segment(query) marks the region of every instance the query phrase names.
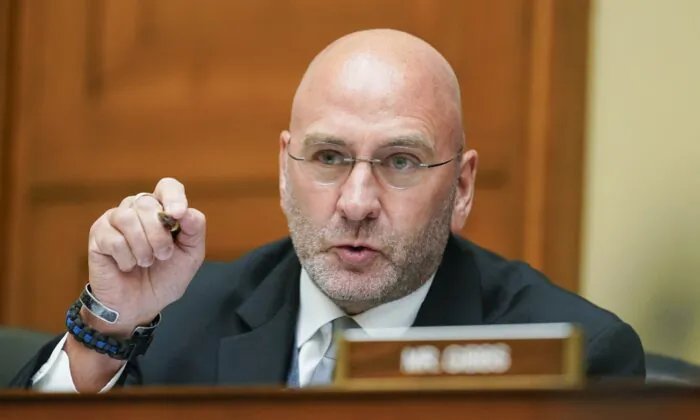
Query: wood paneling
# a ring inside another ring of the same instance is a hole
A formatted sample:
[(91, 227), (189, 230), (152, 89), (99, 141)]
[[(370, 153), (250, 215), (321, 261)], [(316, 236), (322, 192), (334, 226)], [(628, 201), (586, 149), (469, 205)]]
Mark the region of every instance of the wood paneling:
[[(11, 144), (10, 138), (11, 109), (10, 103), (11, 97), (12, 69), (11, 64), (14, 44), (15, 16), (16, 8), (13, 0), (0, 0), (0, 230), (6, 232), (10, 222), (8, 217), (9, 201), (9, 179), (11, 172), (10, 165), (11, 161), (9, 148)], [(6, 239), (0, 242), (0, 267), (5, 267), (7, 263), (8, 251), (10, 244)], [(9, 296), (5, 289), (6, 285), (0, 273), (0, 297)]]
[(696, 420), (700, 415), (700, 389), (688, 387), (670, 387), (664, 388), (633, 386), (615, 387), (609, 385), (582, 391), (567, 391), (559, 389), (518, 391), (486, 390), (446, 390), (442, 389), (406, 391), (359, 391), (349, 392), (342, 389), (329, 389), (279, 390), (263, 388), (242, 390), (222, 388), (150, 388), (134, 387), (114, 390), (100, 394), (46, 393), (30, 393), (26, 391), (13, 391), (0, 393), (0, 404), (3, 408), (3, 419), (29, 419), (33, 418), (74, 419), (76, 411), (99, 412), (99, 418), (105, 420), (131, 418), (175, 420), (196, 418), (219, 419), (243, 418), (266, 419), (311, 419), (332, 418), (340, 420), (361, 418), (414, 420), (430, 418), (451, 419), (473, 418), (535, 420), (617, 420), (623, 418), (635, 419)]
[(582, 205), (582, 183), (588, 48), (589, 1), (585, 0), (535, 0), (534, 4), (530, 78), (529, 127), (525, 195), (524, 258), (560, 284), (573, 291), (578, 291), (579, 281), (580, 224)]
[(576, 290), (582, 123), (587, 2), (462, 0), (236, 0), (38, 0), (17, 3), (12, 102), (10, 190), (3, 197), (9, 204), (6, 263), (3, 268), (2, 323), (59, 331), (65, 309), (87, 280), (85, 262), (87, 232), (92, 221), (126, 195), (151, 190), (159, 178), (172, 175), (185, 182), (192, 205), (208, 214), (208, 258), (230, 259), (255, 246), (286, 235), (286, 224), (279, 208), (276, 160), (279, 132), (287, 126), (293, 92), (309, 60), (331, 40), (358, 29), (387, 26), (415, 33), (435, 45), (452, 63), (462, 84), (468, 142), (481, 153), (474, 212), (465, 229), (467, 236), (507, 257), (526, 258), (566, 287)]

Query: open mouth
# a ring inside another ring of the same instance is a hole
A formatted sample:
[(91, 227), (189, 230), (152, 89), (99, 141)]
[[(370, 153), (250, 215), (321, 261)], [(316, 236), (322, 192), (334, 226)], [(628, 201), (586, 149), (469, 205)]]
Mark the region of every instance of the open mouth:
[(363, 246), (344, 246), (344, 248), (354, 252), (360, 252), (365, 250), (369, 250), (371, 251), (373, 249)]
[(368, 264), (374, 260), (379, 255), (378, 251), (367, 246), (360, 245), (356, 246), (352, 245), (342, 245), (335, 248), (335, 252), (342, 261), (348, 264), (357, 266), (358, 265), (363, 265)]

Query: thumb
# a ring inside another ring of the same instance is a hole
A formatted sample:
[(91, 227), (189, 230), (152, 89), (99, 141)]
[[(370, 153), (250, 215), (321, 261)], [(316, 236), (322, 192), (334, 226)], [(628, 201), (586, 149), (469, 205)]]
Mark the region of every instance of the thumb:
[(203, 248), (205, 243), (206, 227), (206, 219), (204, 214), (198, 210), (193, 208), (188, 208), (183, 216), (179, 221), (181, 230), (175, 242), (183, 248)]

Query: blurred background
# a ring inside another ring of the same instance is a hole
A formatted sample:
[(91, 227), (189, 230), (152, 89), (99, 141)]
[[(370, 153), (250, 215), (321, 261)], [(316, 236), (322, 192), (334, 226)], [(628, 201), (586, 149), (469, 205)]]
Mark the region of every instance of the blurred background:
[(277, 168), (278, 133), (287, 127), (292, 95), (307, 64), (328, 42), (359, 29), (386, 27), (407, 30), (435, 45), (453, 65), (461, 82), (468, 143), (481, 154), (474, 211), (463, 234), (507, 257), (526, 260), (559, 284), (616, 313), (635, 327), (648, 350), (700, 363), (700, 4), (694, 0), (150, 0), (0, 0), (0, 224), (0, 324), (59, 333), (66, 309), (87, 281), (87, 235), (93, 221), (128, 195), (150, 190), (161, 177), (173, 175), (185, 183), (191, 204), (208, 214), (208, 259), (232, 260), (254, 247), (286, 235), (286, 223), (279, 207)]

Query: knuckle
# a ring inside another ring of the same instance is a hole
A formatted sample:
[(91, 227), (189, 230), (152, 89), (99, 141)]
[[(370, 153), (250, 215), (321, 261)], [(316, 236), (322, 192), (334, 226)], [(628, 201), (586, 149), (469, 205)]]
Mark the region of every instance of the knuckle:
[(115, 260), (122, 269), (130, 270), (132, 268), (136, 265), (135, 257), (129, 252), (123, 252), (125, 253), (118, 254), (114, 256)]
[(127, 208), (125, 209), (121, 209), (117, 210), (112, 213), (111, 220), (114, 225), (127, 226), (131, 224), (136, 221), (137, 215), (135, 210), (131, 208)]
[(150, 196), (144, 196), (138, 200), (133, 204), (133, 208), (141, 210), (148, 210), (160, 207), (160, 203), (154, 198)]
[(100, 233), (104, 226), (109, 225), (109, 219), (114, 209), (110, 209), (101, 216), (94, 221), (91, 226), (89, 231), (89, 235), (96, 236)]
[(174, 186), (184, 188), (183, 184), (180, 181), (173, 177), (165, 177), (161, 179), (160, 184)]
[(136, 264), (134, 263), (132, 259), (128, 259), (130, 260), (126, 260), (118, 261), (117, 263), (121, 271), (125, 272), (129, 272), (130, 271), (134, 268)]
[(129, 246), (127, 242), (125, 237), (121, 235), (116, 235), (110, 240), (112, 252), (115, 254), (122, 254), (129, 250)]
[(121, 201), (119, 206), (124, 206), (130, 204), (133, 200), (135, 196), (133, 195), (125, 197), (122, 201)]

